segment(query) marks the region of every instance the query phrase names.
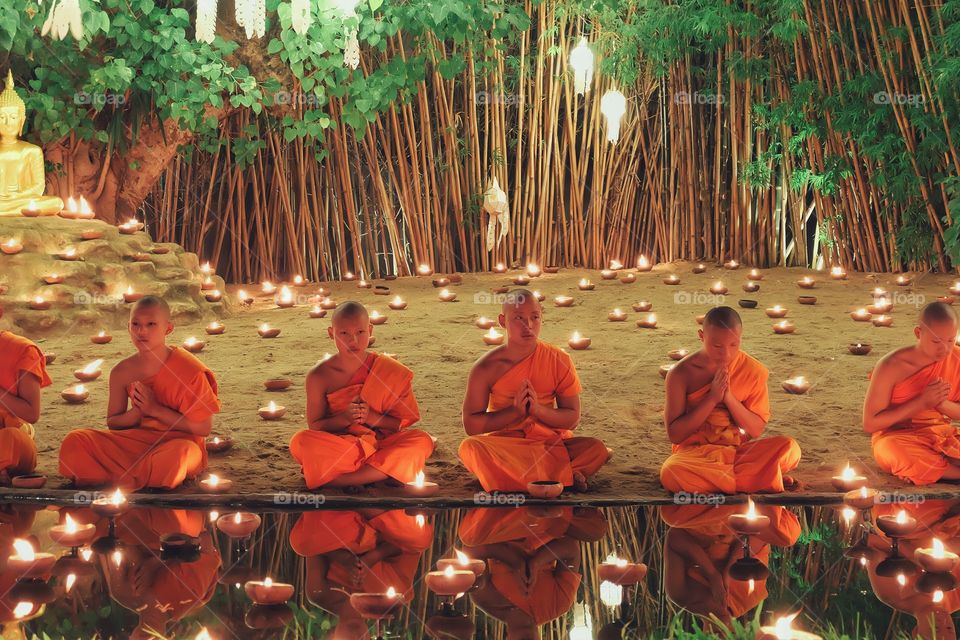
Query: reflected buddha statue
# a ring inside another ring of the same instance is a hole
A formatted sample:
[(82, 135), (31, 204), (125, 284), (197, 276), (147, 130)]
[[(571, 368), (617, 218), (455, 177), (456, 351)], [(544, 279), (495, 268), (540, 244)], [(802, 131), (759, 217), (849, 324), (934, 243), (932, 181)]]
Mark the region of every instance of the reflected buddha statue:
[(26, 118), (25, 103), (14, 90), (12, 73), (8, 71), (5, 88), (0, 94), (0, 217), (21, 215), (23, 209), (31, 208), (41, 215), (56, 215), (63, 207), (63, 202), (58, 196), (44, 196), (45, 186), (44, 158), (41, 147), (19, 140)]

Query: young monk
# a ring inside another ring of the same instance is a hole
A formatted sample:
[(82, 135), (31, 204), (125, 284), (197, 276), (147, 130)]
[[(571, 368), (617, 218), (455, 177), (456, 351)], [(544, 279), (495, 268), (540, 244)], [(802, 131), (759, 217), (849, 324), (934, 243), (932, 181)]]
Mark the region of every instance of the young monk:
[(186, 479), (194, 477), (206, 467), (205, 437), (211, 431), (213, 414), (219, 412), (218, 386), (213, 373), (194, 356), (180, 347), (167, 346), (166, 338), (173, 330), (169, 306), (160, 297), (147, 296), (135, 303), (131, 311), (128, 330), (137, 352), (116, 365), (110, 373), (107, 430), (81, 429), (69, 433), (62, 443), (59, 459), (60, 473), (79, 486), (114, 485), (129, 491), (144, 488), (174, 489)]
[(540, 340), (542, 309), (538, 299), (525, 289), (517, 289), (507, 295), (498, 321), (506, 331), (506, 343), (480, 357), (471, 370), (462, 410), (462, 418), (467, 437), (459, 447), (459, 456), (464, 465), (477, 477), (485, 491), (526, 491), (530, 481), (551, 480), (587, 491), (587, 481), (609, 458), (610, 452), (599, 438), (573, 437), (572, 432), (579, 423), (581, 385), (570, 356), (560, 349)]
[[(45, 357), (37, 345), (25, 338), (6, 331), (0, 331), (0, 412), (0, 483), (7, 483), (12, 476), (33, 472), (36, 466), (37, 458), (32, 425), (39, 420), (41, 407), (41, 389), (51, 384), (45, 365)], [(0, 319), (4, 310), (0, 308)]]
[(667, 375), (664, 417), (668, 435), (674, 451), (663, 464), (660, 475), (663, 486), (669, 491), (694, 493), (779, 492), (795, 484), (786, 474), (798, 465), (801, 453), (794, 439), (784, 436), (761, 437), (770, 416), (767, 385), (768, 371), (762, 364), (741, 350), (742, 321), (734, 309), (724, 306), (710, 309), (698, 333), (703, 347), (681, 360)]
[(955, 342), (958, 330), (957, 316), (952, 306), (935, 301), (922, 308), (914, 334), (917, 340), (914, 345), (900, 348), (884, 356), (873, 370), (863, 409), (863, 426), (865, 431), (872, 434), (873, 455), (881, 469), (918, 485), (925, 485), (943, 480), (952, 481), (960, 480), (960, 439), (951, 421), (960, 419), (960, 349)]
[(308, 429), (295, 434), (290, 443), (291, 453), (301, 465), (308, 489), (324, 486), (357, 487), (389, 479), (401, 483), (413, 481), (434, 449), (434, 441), (425, 431), (407, 428), (419, 421), (420, 413), (412, 389), (413, 372), (392, 358), (366, 351), (373, 331), (365, 306), (356, 302), (346, 302), (337, 306), (327, 333), (337, 346), (338, 354), (317, 364), (307, 375), (306, 384)]

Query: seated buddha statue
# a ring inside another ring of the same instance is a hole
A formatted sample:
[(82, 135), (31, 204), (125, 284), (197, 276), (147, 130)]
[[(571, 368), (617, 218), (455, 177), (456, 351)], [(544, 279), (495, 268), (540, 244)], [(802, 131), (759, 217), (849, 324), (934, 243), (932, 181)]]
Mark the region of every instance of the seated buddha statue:
[(12, 73), (8, 71), (5, 88), (0, 94), (0, 217), (21, 215), (22, 210), (29, 207), (40, 214), (55, 215), (63, 208), (63, 202), (58, 196), (44, 196), (45, 184), (44, 158), (42, 148), (19, 139), (26, 119), (25, 103), (14, 90)]

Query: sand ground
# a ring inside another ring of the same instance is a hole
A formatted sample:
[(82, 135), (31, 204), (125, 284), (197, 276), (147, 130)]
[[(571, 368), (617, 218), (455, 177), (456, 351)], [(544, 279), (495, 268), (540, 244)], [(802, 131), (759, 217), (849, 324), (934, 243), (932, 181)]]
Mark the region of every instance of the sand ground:
[[(546, 295), (542, 339), (564, 345), (574, 330), (593, 339), (590, 350), (571, 352), (583, 383), (581, 434), (602, 438), (616, 454), (594, 479), (596, 496), (635, 499), (665, 496), (658, 480), (659, 466), (670, 450), (662, 421), (664, 383), (657, 370), (672, 349), (698, 346), (696, 317), (715, 303), (707, 288), (720, 278), (730, 289), (725, 302), (735, 306), (740, 297), (757, 299), (758, 309), (741, 309), (745, 330), (743, 348), (769, 367), (772, 416), (767, 432), (793, 435), (802, 447), (803, 459), (796, 475), (810, 491), (829, 491), (829, 477), (847, 461), (869, 474), (873, 486), (896, 487), (901, 483), (879, 472), (871, 456), (869, 438), (860, 428), (860, 412), (869, 370), (883, 353), (910, 342), (918, 306), (944, 293), (954, 280), (946, 275), (915, 275), (912, 287), (896, 287), (894, 274), (851, 274), (847, 281), (832, 281), (827, 274), (798, 269), (766, 269), (759, 293), (743, 294), (748, 269), (730, 271), (711, 266), (705, 274), (693, 274), (689, 263), (660, 265), (631, 284), (602, 280), (596, 271), (565, 269), (533, 280), (530, 286)], [(222, 412), (216, 417), (215, 431), (232, 435), (237, 443), (232, 452), (211, 458), (211, 469), (235, 480), (241, 493), (303, 488), (301, 472), (287, 450), (290, 437), (305, 426), (304, 374), (335, 345), (327, 336), (328, 319), (309, 319), (307, 305), (281, 310), (262, 297), (252, 306), (225, 320), (225, 335), (206, 337), (203, 324), (176, 327), (171, 340), (176, 345), (191, 334), (209, 340), (199, 357), (214, 370), (221, 386)], [(458, 461), (455, 453), (463, 436), (460, 409), (469, 368), (487, 350), (473, 321), (480, 315), (495, 316), (499, 308), (490, 301), (492, 288), (510, 283), (510, 274), (465, 274), (462, 285), (449, 287), (459, 295), (456, 302), (441, 304), (429, 278), (406, 278), (384, 283), (410, 303), (405, 311), (389, 311), (386, 298), (349, 282), (324, 284), (338, 302), (355, 299), (389, 316), (387, 324), (375, 328), (376, 350), (393, 353), (415, 372), (414, 386), (423, 417), (420, 425), (440, 440), (425, 472), (451, 497), (467, 497), (479, 488)], [(58, 446), (69, 429), (103, 426), (107, 396), (107, 369), (133, 350), (122, 328), (116, 328), (110, 345), (92, 345), (85, 333), (37, 338), (43, 349), (58, 354), (49, 371), (55, 384), (44, 393), (42, 420), (37, 426), (40, 471), (52, 476), (48, 488), (63, 484), (56, 475)], [(894, 325), (886, 329), (850, 320), (849, 311), (871, 303), (873, 287), (882, 286), (894, 297)], [(73, 383), (72, 371), (97, 358), (105, 358), (105, 376), (90, 385), (91, 398), (85, 405), (66, 405), (58, 393)], [(763, 309), (778, 303), (786, 306), (798, 330), (792, 335), (775, 335)], [(631, 304), (641, 300), (651, 301), (659, 323), (655, 330), (637, 329)], [(798, 373), (814, 382), (808, 395), (788, 395), (779, 384)], [(273, 422), (260, 420), (256, 409), (272, 400), (287, 407), (286, 418)], [(285, 392), (265, 392), (263, 381), (277, 376), (293, 379), (293, 386)], [(265, 321), (283, 330), (278, 339), (259, 339), (255, 329)], [(848, 354), (850, 342), (871, 342), (874, 351), (866, 357)], [(801, 291), (795, 282), (808, 273), (818, 279), (814, 291)], [(562, 293), (577, 299), (573, 308), (556, 308), (551, 300)], [(606, 315), (617, 306), (628, 313), (627, 322), (609, 322)], [(576, 283), (584, 276), (597, 283), (595, 291), (579, 292)], [(815, 294), (816, 306), (802, 306), (796, 301), (799, 294)], [(680, 286), (665, 286), (661, 279), (670, 272), (680, 275)], [(316, 291), (317, 284), (296, 290), (306, 296)]]

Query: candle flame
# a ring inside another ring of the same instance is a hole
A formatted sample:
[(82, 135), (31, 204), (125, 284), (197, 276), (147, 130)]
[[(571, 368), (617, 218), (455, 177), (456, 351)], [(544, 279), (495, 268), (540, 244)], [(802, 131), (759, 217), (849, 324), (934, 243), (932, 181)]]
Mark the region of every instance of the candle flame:
[(860, 488), (860, 497), (862, 498), (866, 498), (868, 494), (867, 493), (867, 488), (868, 487), (864, 486)]
[(260, 330), (265, 332), (268, 331), (269, 331), (270, 327), (268, 323), (264, 323), (260, 326)]
[(615, 308), (612, 313), (617, 316), (623, 315), (623, 313), (621, 309), (619, 308)]
[(387, 597), (392, 599), (397, 597), (397, 593), (394, 587), (390, 586), (392, 587), (389, 587), (386, 593)]
[(580, 341), (582, 338), (579, 332), (575, 331), (572, 335), (571, 337), (571, 341)]
[(855, 472), (849, 464), (849, 461), (841, 474), (841, 478), (845, 481), (852, 481), (855, 476)]
[(466, 566), (469, 564), (469, 557), (460, 550), (454, 550), (459, 564)]
[(430, 272), (430, 267), (426, 264), (420, 264), (418, 268), (418, 270), (421, 274), (425, 274)]
[(898, 513), (896, 517), (896, 522), (899, 524), (906, 524), (906, 519), (907, 515), (905, 511), (901, 509)]
[(381, 317), (378, 311), (374, 310), (370, 315), (370, 318), (375, 319), (376, 319)]
[(415, 475), (414, 486), (420, 488), (424, 487), (425, 481), (425, 473), (421, 470)]
[(195, 638), (195, 640), (213, 640), (207, 629), (204, 626), (200, 631)]
[(270, 577), (266, 577), (263, 582), (263, 586), (268, 588), (272, 587), (273, 583), (272, 579)]
[(585, 286), (589, 284), (589, 280), (585, 279), (587, 278), (582, 278), (579, 284), (583, 286)]
[(623, 268), (623, 264), (618, 260), (614, 259), (610, 261), (610, 269), (619, 269)]
[(12, 248), (16, 246), (17, 242), (14, 238), (10, 238), (5, 243), (7, 247)]
[(638, 266), (642, 268), (647, 268), (645, 267), (649, 266), (649, 261), (646, 257), (646, 256), (641, 254), (641, 255), (638, 260)]
[(299, 285), (303, 283), (304, 281), (303, 277), (300, 275), (296, 275), (293, 279), (294, 284)]
[(234, 523), (236, 524), (240, 524), (241, 522), (241, 514), (240, 512), (236, 512), (234, 518)]
[(748, 592), (752, 594), (754, 592), (755, 588), (755, 580), (752, 578), (748, 580)]
[(120, 550), (115, 550), (112, 555), (112, 558), (116, 566), (119, 567), (122, 562), (122, 554)]
[(932, 595), (932, 603), (939, 603), (944, 599), (944, 594), (942, 590), (936, 589)]
[(71, 517), (68, 513), (65, 520), (64, 529), (66, 533), (73, 534), (77, 532), (78, 528), (75, 521)]
[(402, 298), (398, 295), (393, 299), (393, 303), (397, 305), (402, 304), (403, 302)]
[(211, 473), (208, 477), (208, 483), (212, 486), (216, 486), (219, 484), (220, 478), (215, 474)]
[(13, 611), (14, 616), (18, 619), (22, 618), (30, 614), (33, 610), (35, 605), (31, 602), (27, 601), (22, 601), (17, 603)]
[(418, 527), (422, 529), (425, 525), (425, 517), (421, 514), (417, 514), (415, 518), (416, 523)]
[(799, 613), (795, 613), (788, 616), (785, 616), (778, 619), (775, 624), (775, 630), (774, 632), (778, 640), (789, 640), (792, 636), (792, 622)]
[(209, 512), (209, 521), (211, 522), (215, 522), (219, 517), (219, 512), (217, 511), (213, 511)]
[(77, 384), (79, 385), (75, 385), (73, 389), (73, 393), (78, 394), (82, 394), (86, 392), (85, 385), (81, 384)]
[(493, 339), (498, 338), (502, 335), (498, 332), (497, 332), (495, 328), (491, 326), (487, 333), (486, 332), (486, 337)]
[(293, 295), (290, 289), (285, 285), (281, 287), (280, 294), (280, 300), (284, 302), (289, 302), (293, 300)]
[(840, 275), (843, 273), (843, 269), (839, 266), (834, 266), (831, 270), (831, 274), (834, 275)]
[(93, 553), (89, 547), (85, 547), (80, 550), (80, 555), (83, 560), (87, 562), (91, 560)]
[(268, 406), (268, 409), (270, 412), (274, 412), (278, 409), (275, 403), (276, 402), (271, 400)]
[(906, 579), (903, 573), (897, 575), (896, 580), (900, 587), (904, 587), (906, 583)]
[(843, 520), (848, 526), (853, 520), (856, 516), (856, 511), (849, 507), (844, 507), (841, 513)]
[(655, 323), (656, 321), (656, 316), (653, 312), (647, 316), (647, 322), (650, 323)]
[(447, 565), (444, 570), (444, 577), (448, 578), (452, 578), (454, 575), (454, 570), (452, 565)]
[(757, 518), (757, 514), (756, 510), (755, 505), (751, 498), (748, 498), (748, 508), (746, 514), (747, 519), (751, 520), (755, 520)]
[(244, 290), (239, 290), (238, 293), (238, 298), (241, 300), (245, 300), (249, 298), (248, 293)]
[(15, 557), (25, 561), (35, 561), (35, 552), (32, 546), (28, 541), (19, 538), (12, 541), (16, 552)]
[(191, 336), (185, 340), (185, 344), (188, 346), (193, 346), (198, 342), (196, 338), (197, 337)]
[(789, 383), (796, 385), (802, 385), (806, 384), (806, 380), (804, 376), (800, 375), (786, 381)]
[(935, 558), (941, 559), (945, 557), (945, 547), (942, 541), (938, 538), (934, 538), (932, 542), (932, 553), (931, 555)]
[(76, 575), (72, 573), (67, 575), (65, 582), (65, 592), (69, 592), (75, 583), (76, 581)]

